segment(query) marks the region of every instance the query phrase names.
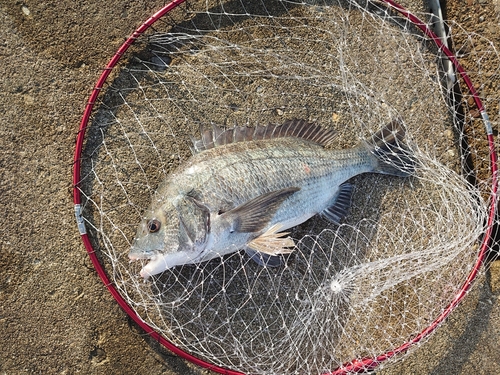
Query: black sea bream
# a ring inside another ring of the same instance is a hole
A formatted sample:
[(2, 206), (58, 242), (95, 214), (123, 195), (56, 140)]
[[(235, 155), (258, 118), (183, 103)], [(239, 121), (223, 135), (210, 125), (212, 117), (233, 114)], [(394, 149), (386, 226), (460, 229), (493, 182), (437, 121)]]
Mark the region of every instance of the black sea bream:
[(141, 276), (147, 278), (175, 266), (202, 262), (244, 249), (250, 257), (262, 265), (275, 266), (280, 264), (280, 254), (291, 253), (295, 242), (282, 231), (302, 223), (317, 214), (337, 224), (345, 216), (349, 207), (353, 187), (347, 181), (354, 176), (367, 172), (406, 176), (413, 172), (413, 162), (407, 147), (402, 142), (404, 131), (400, 120), (395, 120), (355, 148), (341, 150), (327, 149), (335, 137), (334, 132), (302, 120), (293, 120), (280, 125), (258, 126), (254, 128), (240, 127), (224, 130), (216, 127), (203, 131), (202, 138), (194, 143), (194, 155), (164, 180), (157, 190), (150, 209), (145, 212), (129, 254), (130, 260), (151, 259), (141, 271)]

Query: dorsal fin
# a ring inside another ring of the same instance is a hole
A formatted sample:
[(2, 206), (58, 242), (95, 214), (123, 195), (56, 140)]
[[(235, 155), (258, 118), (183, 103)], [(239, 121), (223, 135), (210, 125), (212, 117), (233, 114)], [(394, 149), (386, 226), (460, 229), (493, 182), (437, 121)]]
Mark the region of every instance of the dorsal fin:
[(335, 133), (333, 130), (325, 129), (314, 123), (308, 123), (306, 120), (298, 119), (289, 120), (280, 125), (271, 124), (263, 126), (259, 125), (253, 128), (252, 127), (238, 126), (227, 129), (223, 129), (213, 125), (211, 129), (201, 129), (201, 138), (193, 141), (192, 152), (196, 153), (216, 147), (239, 142), (291, 137), (305, 139), (323, 146), (327, 146), (335, 137)]

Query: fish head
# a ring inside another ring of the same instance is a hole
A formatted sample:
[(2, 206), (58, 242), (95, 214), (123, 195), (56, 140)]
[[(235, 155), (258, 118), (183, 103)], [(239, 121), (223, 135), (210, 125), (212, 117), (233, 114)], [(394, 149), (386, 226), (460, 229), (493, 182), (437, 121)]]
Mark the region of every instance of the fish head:
[(146, 279), (151, 276), (178, 265), (193, 263), (200, 259), (204, 251), (209, 230), (209, 214), (203, 207), (189, 199), (166, 200), (159, 208), (146, 211), (138, 229), (128, 256), (131, 261), (142, 259), (149, 259), (150, 261), (141, 271), (141, 276)]
[(151, 259), (159, 253), (176, 251), (178, 247), (174, 233), (177, 226), (175, 221), (176, 217), (170, 218), (163, 210), (159, 209), (156, 210), (152, 209), (145, 212), (143, 217), (139, 225), (131, 248), (129, 254), (130, 260), (147, 259)]

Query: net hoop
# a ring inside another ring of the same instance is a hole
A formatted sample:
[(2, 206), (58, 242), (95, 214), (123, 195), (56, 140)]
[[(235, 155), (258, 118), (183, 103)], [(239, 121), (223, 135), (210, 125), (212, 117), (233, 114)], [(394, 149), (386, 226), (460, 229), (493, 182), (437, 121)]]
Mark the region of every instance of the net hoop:
[[(495, 221), (498, 184), (497, 155), (495, 148), (492, 126), (485, 108), (471, 80), (452, 52), (445, 46), (441, 40), (423, 21), (400, 5), (392, 0), (379, 0), (396, 11), (421, 30), (452, 63), (456, 72), (460, 75), (467, 87), (477, 107), (486, 130), (489, 152), (491, 179), (491, 191), (488, 210), (488, 217), (486, 229), (476, 261), (466, 280), (452, 301), (430, 325), (413, 338), (397, 348), (386, 352), (378, 356), (355, 359), (323, 375), (358, 373), (373, 370), (383, 362), (397, 355), (405, 352), (429, 335), (440, 325), (461, 302), (471, 287), (484, 261), (492, 239), (494, 219)], [(87, 233), (81, 211), (81, 193), (79, 184), (81, 179), (81, 156), (85, 137), (89, 122), (96, 100), (109, 76), (127, 50), (144, 32), (165, 15), (187, 0), (173, 0), (154, 14), (137, 28), (120, 47), (105, 67), (96, 83), (86, 104), (77, 135), (73, 164), (73, 200), (76, 219), (79, 231), (86, 250), (100, 278), (118, 304), (134, 322), (140, 326), (148, 335), (175, 354), (201, 367), (226, 375), (244, 375), (243, 373), (214, 365), (198, 358), (179, 348), (156, 331), (139, 317), (135, 311), (130, 307), (114, 285), (110, 280), (98, 258)]]

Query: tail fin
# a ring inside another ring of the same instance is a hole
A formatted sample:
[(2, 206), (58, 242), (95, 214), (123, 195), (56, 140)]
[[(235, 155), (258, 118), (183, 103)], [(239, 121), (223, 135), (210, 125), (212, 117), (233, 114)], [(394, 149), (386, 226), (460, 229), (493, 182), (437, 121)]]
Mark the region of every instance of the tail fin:
[(366, 146), (370, 152), (375, 156), (377, 163), (374, 172), (405, 177), (414, 173), (416, 165), (416, 161), (414, 155), (408, 147), (403, 141), (405, 135), (405, 131), (401, 118), (396, 118), (365, 141)]

